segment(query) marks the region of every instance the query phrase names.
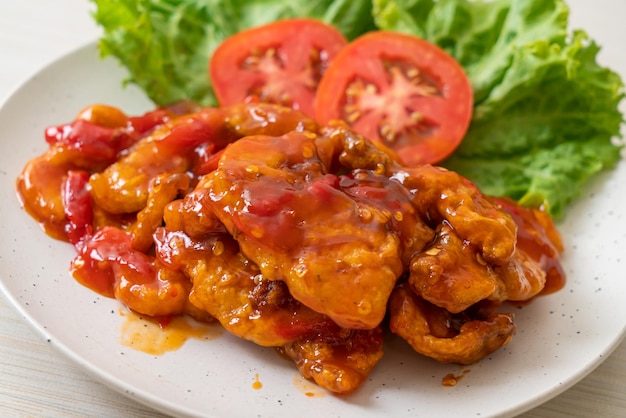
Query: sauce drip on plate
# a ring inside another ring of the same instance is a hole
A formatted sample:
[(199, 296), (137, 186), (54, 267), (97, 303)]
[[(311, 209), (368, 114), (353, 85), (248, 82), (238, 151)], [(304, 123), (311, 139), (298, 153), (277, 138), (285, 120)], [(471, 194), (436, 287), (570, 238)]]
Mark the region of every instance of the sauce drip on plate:
[(161, 321), (138, 314), (125, 309), (119, 312), (125, 319), (121, 327), (120, 341), (125, 346), (156, 356), (179, 349), (190, 338), (209, 340), (217, 338), (222, 334), (223, 330), (218, 324), (203, 324), (183, 316), (171, 318), (167, 321)]

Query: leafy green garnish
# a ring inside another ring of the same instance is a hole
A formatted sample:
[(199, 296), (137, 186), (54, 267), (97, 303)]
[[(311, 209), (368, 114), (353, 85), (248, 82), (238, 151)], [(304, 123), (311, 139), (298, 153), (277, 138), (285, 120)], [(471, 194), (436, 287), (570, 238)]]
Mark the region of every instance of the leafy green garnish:
[[(621, 79), (613, 72), (595, 65), (595, 58), (598, 48), (583, 32), (576, 32), (570, 44), (563, 46), (538, 41), (525, 46), (519, 50), (503, 80), (482, 103), (475, 107), (476, 115), (465, 139), (455, 154), (444, 165), (473, 179), (486, 194), (511, 196), (526, 205), (546, 205), (551, 214), (557, 217), (563, 216), (565, 208), (580, 194), (581, 185), (595, 174), (616, 164), (620, 157), (620, 149), (611, 143), (611, 138), (619, 134), (622, 116), (618, 110), (618, 104), (623, 95)], [(505, 171), (507, 176), (497, 180)]]
[(371, 0), (326, 0), (322, 1), (296, 0), (92, 0), (97, 7), (93, 17), (104, 29), (104, 34), (100, 40), (100, 48), (102, 56), (115, 56), (128, 70), (130, 75), (126, 82), (138, 85), (158, 106), (184, 100), (192, 100), (205, 105), (217, 105), (208, 74), (208, 63), (213, 51), (226, 38), (242, 30), (284, 18), (299, 17), (310, 17), (325, 21), (337, 27), (349, 39), (375, 28), (371, 11), (372, 7)]
[(568, 32), (568, 8), (562, 0), (499, 0), (492, 2), (461, 0), (424, 0), (404, 1), (374, 0), (376, 23), (384, 29), (418, 34), (445, 49), (461, 63), (474, 87), (475, 107), (471, 126), (460, 147), (443, 165), (466, 176), (478, 184), (482, 191), (490, 195), (511, 197), (527, 205), (544, 205), (555, 218), (563, 216), (565, 208), (580, 194), (581, 186), (593, 175), (616, 164), (620, 157), (620, 149), (611, 143), (611, 138), (619, 135), (623, 117), (617, 107), (624, 94), (622, 81), (616, 73), (597, 64), (598, 46), (582, 31)]
[(287, 17), (313, 17), (334, 25), (350, 40), (374, 28), (415, 34), (444, 48), (463, 66), (474, 88), (475, 108), (471, 126), (461, 146), (443, 165), (471, 178), (486, 194), (511, 197), (527, 205), (544, 205), (554, 217), (560, 217), (591, 176), (615, 165), (620, 158), (620, 148), (610, 141), (619, 136), (623, 117), (617, 106), (624, 96), (624, 84), (616, 73), (599, 65), (596, 60), (599, 47), (582, 31), (570, 31), (568, 25), (569, 9), (563, 0), (327, 0), (323, 1), (239, 0), (91, 0), (98, 6), (93, 18), (105, 29), (100, 43), (102, 54), (116, 56), (128, 69), (131, 77), (126, 81), (138, 84), (157, 105), (188, 99), (207, 105), (216, 104), (208, 75), (207, 66), (213, 50), (227, 37), (243, 29)]

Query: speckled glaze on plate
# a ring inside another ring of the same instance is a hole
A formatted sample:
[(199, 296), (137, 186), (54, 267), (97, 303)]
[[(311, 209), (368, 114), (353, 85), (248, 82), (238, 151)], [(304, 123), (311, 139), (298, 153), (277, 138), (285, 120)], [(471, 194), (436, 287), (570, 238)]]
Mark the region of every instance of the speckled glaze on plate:
[[(43, 129), (47, 126), (71, 120), (80, 109), (92, 103), (108, 103), (133, 115), (152, 108), (150, 103), (137, 89), (120, 87), (125, 73), (112, 61), (101, 61), (93, 43), (56, 61), (16, 91), (0, 110), (3, 137), (0, 147), (2, 198), (0, 209), (0, 269), (2, 289), (45, 338), (109, 386), (163, 412), (179, 416), (344, 417), (414, 416), (487, 417), (516, 415), (554, 397), (587, 375), (614, 349), (624, 336), (626, 323), (624, 264), (626, 260), (626, 214), (623, 210), (626, 193), (626, 168), (624, 164), (596, 179), (560, 226), (565, 243), (564, 265), (569, 278), (566, 288), (554, 295), (543, 297), (523, 308), (515, 308), (518, 331), (511, 344), (471, 367), (442, 365), (413, 353), (404, 342), (389, 337), (383, 359), (361, 390), (345, 398), (329, 395), (300, 378), (294, 366), (267, 348), (261, 348), (225, 334), (210, 340), (189, 340), (181, 349), (156, 357), (129, 348), (119, 343), (124, 319), (119, 313), (120, 305), (114, 300), (103, 298), (76, 283), (67, 272), (74, 248), (46, 236), (32, 219), (20, 208), (14, 189), (15, 180), (26, 161), (44, 151)], [(444, 387), (441, 380), (450, 373), (463, 377), (455, 387)], [(253, 388), (257, 376), (263, 388)]]

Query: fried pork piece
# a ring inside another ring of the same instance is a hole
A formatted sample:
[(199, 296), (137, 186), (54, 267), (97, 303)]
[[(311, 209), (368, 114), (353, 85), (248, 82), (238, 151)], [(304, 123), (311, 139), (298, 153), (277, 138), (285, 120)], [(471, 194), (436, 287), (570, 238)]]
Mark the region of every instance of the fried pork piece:
[(455, 315), (444, 309), (431, 304), (418, 296), (406, 285), (399, 285), (394, 290), (390, 298), (389, 306), (390, 320), (390, 330), (404, 339), (418, 352), (441, 362), (447, 363), (472, 364), (509, 343), (515, 331), (515, 327), (512, 314), (481, 312), (465, 312), (461, 314)]
[[(100, 171), (112, 163), (147, 132), (178, 114), (187, 110), (188, 106), (181, 104), (173, 107), (156, 109), (141, 116), (129, 117), (115, 107), (103, 105), (92, 105), (82, 110), (72, 122), (46, 128), (46, 141), (50, 146), (44, 154), (29, 161), (17, 180), (17, 191), (26, 211), (38, 221), (50, 236), (77, 244), (83, 238), (77, 236), (76, 226), (71, 218), (71, 212), (79, 211), (92, 212), (92, 208), (85, 208), (82, 201), (77, 203), (76, 207), (68, 210), (66, 197), (75, 198), (76, 193), (87, 194), (88, 190), (78, 191), (75, 180), (85, 175)], [(99, 225), (106, 225), (125, 222), (102, 213), (97, 205), (93, 210), (97, 219), (107, 219)]]
[(195, 149), (205, 143), (213, 143), (222, 147), (235, 138), (229, 133), (224, 125), (224, 112), (218, 109), (208, 108), (194, 113), (177, 117), (159, 126), (147, 136), (143, 138), (132, 147), (127, 154), (101, 172), (93, 174), (90, 180), (93, 200), (97, 206), (110, 213), (116, 214), (137, 212), (144, 208), (148, 199), (150, 182), (158, 175), (184, 173), (191, 170)]
[(552, 222), (545, 218), (544, 214), (537, 210), (525, 208), (513, 202), (500, 200), (506, 212), (512, 214), (517, 228), (516, 246), (513, 255), (504, 263), (495, 264), (486, 260), (479, 251), (471, 242), (460, 239), (453, 228), (447, 223), (442, 224), (438, 230), (436, 240), (424, 251), (415, 255), (411, 261), (409, 283), (415, 293), (428, 301), (453, 313), (458, 313), (485, 299), (496, 302), (511, 301), (527, 301), (541, 293), (545, 293), (546, 285), (553, 291), (563, 286), (565, 276), (558, 258), (562, 249), (559, 235)]
[(510, 216), (489, 198), (480, 192), (477, 186), (457, 173), (438, 167), (426, 165), (414, 168), (399, 168), (393, 169), (393, 177), (397, 179), (414, 194), (413, 203), (418, 211), (426, 215), (434, 224), (449, 223), (460, 238), (467, 241), (478, 250), (484, 259), (494, 264), (503, 265), (509, 261), (515, 250), (517, 226)]
[(171, 269), (184, 271), (193, 284), (189, 299), (193, 305), (215, 317), (230, 333), (260, 345), (276, 347), (293, 360), (304, 377), (314, 379), (318, 385), (336, 393), (350, 393), (362, 384), (382, 356), (382, 330), (378, 326), (373, 330), (351, 330), (341, 328), (326, 316), (312, 310), (293, 299), (284, 282), (265, 280), (256, 265), (240, 253), (237, 243), (229, 235), (206, 235), (202, 238), (192, 238), (181, 231), (171, 231), (161, 227), (157, 234), (157, 254)]
[(476, 309), (488, 303), (498, 307), (503, 301), (527, 301), (539, 294), (553, 291), (563, 286), (565, 277), (559, 261), (559, 255), (562, 249), (560, 237), (553, 224), (541, 211), (521, 207), (512, 201), (499, 199), (499, 206), (512, 215), (517, 228), (516, 248), (506, 264), (493, 264), (484, 259), (478, 249), (469, 242), (460, 239), (449, 224), (443, 223), (437, 231), (437, 237), (433, 244), (412, 259), (408, 281), (394, 290), (390, 299), (390, 327), (392, 331), (407, 340), (415, 350), (442, 362), (473, 363), (509, 342), (514, 332), (512, 315), (481, 312)]
[(352, 198), (356, 204), (361, 205), (363, 214), (367, 215), (370, 206), (387, 215), (389, 228), (397, 235), (400, 242), (401, 259), (404, 266), (408, 265), (412, 256), (426, 247), (435, 237), (434, 229), (429, 226), (427, 218), (413, 204), (413, 192), (391, 176), (398, 166), (393, 152), (376, 143), (370, 141), (350, 130), (343, 122), (335, 121), (322, 130), (322, 134), (316, 140), (320, 154), (333, 150), (325, 158), (331, 161), (330, 166), (339, 171), (350, 170), (349, 174), (340, 177), (340, 189)]
[(344, 394), (352, 392), (364, 382), (383, 355), (382, 349), (383, 337), (381, 328), (377, 327), (371, 330), (346, 331), (346, 338), (336, 339), (319, 339), (299, 340), (284, 346), (281, 351), (293, 360), (303, 376), (312, 379), (320, 386), (336, 393)]
[(27, 213), (42, 225), (47, 234), (57, 239), (68, 239), (65, 230), (67, 221), (61, 193), (65, 178), (70, 167), (54, 163), (49, 157), (49, 151), (44, 154), (30, 160), (25, 166), (17, 181), (18, 195)]
[(110, 225), (99, 230), (81, 249), (72, 263), (72, 274), (77, 281), (106, 296), (113, 296), (128, 307), (140, 313), (152, 316), (160, 316), (177, 315), (196, 310), (188, 310), (188, 295), (192, 284), (183, 273), (166, 268), (153, 257), (132, 248), (132, 235)]
[(227, 234), (209, 239), (210, 245), (209, 252), (204, 252), (204, 257), (193, 260), (185, 259), (183, 268), (193, 284), (189, 300), (196, 306), (208, 312), (222, 323), (230, 333), (263, 346), (282, 346), (295, 340), (311, 338), (326, 334), (330, 336), (339, 334), (340, 328), (327, 317), (312, 310), (293, 299), (284, 283), (279, 281), (271, 281), (264, 279), (257, 266), (240, 253), (237, 243)]
[(213, 169), (211, 157), (215, 155), (228, 144), (244, 136), (255, 134), (279, 135), (292, 131), (317, 130), (316, 124), (299, 111), (264, 103), (252, 103), (235, 105), (223, 108), (206, 108), (174, 118), (161, 125), (137, 142), (125, 155), (102, 171), (93, 175), (90, 181), (93, 198), (97, 206), (110, 213), (134, 213), (144, 208), (148, 199), (149, 185), (153, 178), (159, 175), (189, 172), (196, 174), (203, 174)]
[(169, 203), (175, 200), (180, 192), (184, 192), (188, 190), (190, 182), (190, 177), (185, 173), (179, 173), (175, 174), (164, 174), (156, 176), (150, 183), (148, 191), (148, 196), (146, 205), (142, 210), (138, 212), (134, 223), (130, 225), (129, 230), (132, 236), (132, 245), (134, 249), (146, 252), (153, 246), (153, 234), (158, 227), (162, 225), (164, 213), (165, 209)]
[(457, 237), (450, 226), (443, 224), (438, 232), (436, 242), (425, 251), (415, 255), (411, 262), (409, 282), (414, 292), (430, 302), (453, 313), (461, 312), (484, 299), (500, 302), (507, 301), (523, 301), (531, 299), (542, 291), (546, 282), (546, 273), (537, 262), (531, 259), (525, 251), (518, 249), (505, 265), (494, 265), (489, 263), (470, 245)]
[(409, 283), (413, 291), (424, 299), (435, 305), (454, 313), (461, 312), (483, 299), (494, 298), (501, 300), (504, 293), (503, 285), (494, 270), (481, 256), (478, 252), (455, 234), (453, 229), (447, 224), (442, 224), (438, 230), (435, 242), (425, 251), (415, 255), (411, 261)]
[(207, 176), (201, 187), (209, 188), (209, 204), (216, 215), (240, 244), (243, 253), (257, 264), (266, 280), (285, 280), (293, 297), (315, 311), (325, 314), (342, 327), (354, 329), (372, 329), (379, 325), (385, 315), (387, 299), (403, 269), (401, 258), (401, 244), (397, 235), (389, 226), (391, 212), (368, 204), (364, 200), (358, 203), (341, 189), (339, 177), (328, 173), (328, 162), (319, 157), (315, 134), (293, 132), (280, 137), (256, 136), (243, 138), (229, 146), (223, 153), (217, 170)]
[[(337, 159), (340, 165), (351, 169), (366, 169), (400, 184), (407, 190), (413, 211), (420, 220), (433, 230), (445, 223), (453, 227), (457, 235), (477, 249), (485, 259), (495, 264), (507, 264), (515, 250), (517, 226), (511, 217), (489, 198), (481, 193), (477, 186), (457, 173), (442, 168), (429, 165), (407, 168), (400, 165), (389, 150), (384, 149), (352, 131), (344, 123), (338, 122), (323, 129), (324, 136), (319, 139), (317, 143), (331, 142)], [(421, 245), (407, 247), (407, 251), (420, 251), (425, 247)], [(435, 237), (432, 232), (429, 237)]]

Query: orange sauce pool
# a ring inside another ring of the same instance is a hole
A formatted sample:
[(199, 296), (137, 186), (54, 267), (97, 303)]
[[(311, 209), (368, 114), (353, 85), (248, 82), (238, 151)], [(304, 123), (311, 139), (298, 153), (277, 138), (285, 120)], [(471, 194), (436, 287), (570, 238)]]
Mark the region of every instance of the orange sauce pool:
[(252, 385), (252, 388), (256, 390), (260, 390), (263, 386), (264, 385), (260, 382), (258, 373), (256, 373), (255, 376), (254, 381)]
[(461, 379), (471, 371), (468, 369), (466, 369), (461, 372), (461, 374), (455, 375), (454, 373), (450, 373), (446, 375), (442, 378), (442, 385), (444, 386), (451, 387), (456, 386)]
[(167, 352), (177, 350), (190, 338), (205, 340), (211, 340), (217, 338), (223, 333), (223, 329), (218, 323), (210, 324), (201, 323), (185, 317), (174, 317), (165, 324), (125, 309), (120, 309), (120, 314), (125, 320), (121, 326), (120, 340), (123, 345), (152, 355), (161, 355)]

